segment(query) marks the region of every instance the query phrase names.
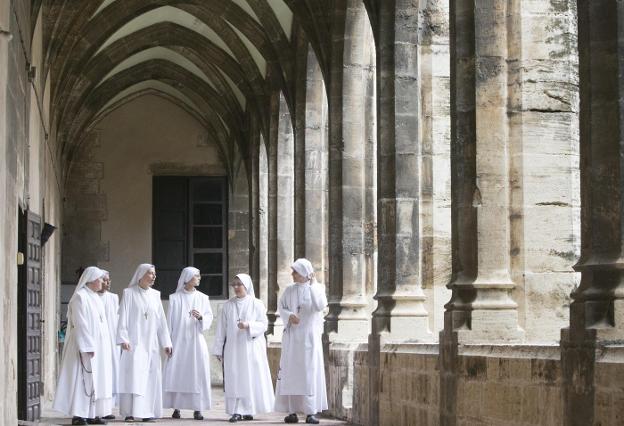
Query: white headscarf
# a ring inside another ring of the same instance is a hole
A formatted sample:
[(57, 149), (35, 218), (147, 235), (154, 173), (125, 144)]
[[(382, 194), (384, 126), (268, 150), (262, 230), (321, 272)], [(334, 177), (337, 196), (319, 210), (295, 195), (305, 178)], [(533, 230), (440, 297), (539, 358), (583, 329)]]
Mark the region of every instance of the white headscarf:
[[(89, 283), (94, 281), (104, 276), (104, 271), (94, 266), (90, 266), (85, 269), (80, 277), (73, 294), (69, 304), (66, 316), (67, 320), (67, 324), (65, 338), (66, 343), (69, 340), (72, 333), (72, 326), (70, 326), (70, 322), (73, 326), (73, 314), (71, 306), (72, 306), (71, 302), (76, 295), (79, 290), (85, 287)], [(63, 357), (65, 357), (65, 352), (69, 345), (65, 344), (63, 350)]]
[(134, 274), (134, 275), (129, 283), (128, 287), (132, 287), (138, 285), (139, 282), (147, 272), (151, 269), (155, 269), (155, 265), (144, 263), (146, 264), (140, 264), (137, 268)]
[(255, 294), (251, 277), (247, 274), (239, 274), (235, 276), (242, 282), (246, 289), (247, 293), (247, 295), (253, 297), (251, 298), (255, 298)]
[(85, 269), (82, 274), (80, 278), (72, 296), (76, 294), (79, 290), (86, 286), (87, 284), (96, 280), (104, 276), (105, 271), (102, 270), (94, 266), (90, 266)]
[(312, 276), (310, 275), (314, 273), (314, 269), (310, 261), (304, 258), (300, 258), (295, 261), (291, 266), (292, 269), (308, 280), (310, 280)]
[(180, 277), (178, 281), (178, 285), (176, 291), (176, 292), (181, 291), (188, 282), (191, 281), (194, 276), (200, 274), (200, 270), (194, 267), (185, 267), (182, 271)]

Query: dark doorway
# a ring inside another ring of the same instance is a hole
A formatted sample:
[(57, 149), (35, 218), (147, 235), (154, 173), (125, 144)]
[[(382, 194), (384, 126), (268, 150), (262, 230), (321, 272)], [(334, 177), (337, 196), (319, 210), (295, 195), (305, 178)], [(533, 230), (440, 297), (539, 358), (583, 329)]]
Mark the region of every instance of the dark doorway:
[(157, 277), (155, 288), (161, 291), (163, 299), (175, 291), (180, 272), (185, 266), (194, 266), (201, 270), (202, 280), (199, 289), (210, 296), (217, 298), (227, 298), (227, 181), (225, 177), (196, 177), (158, 176), (153, 178), (153, 261), (157, 269)]
[(19, 420), (37, 421), (41, 416), (40, 397), (42, 391), (41, 378), (41, 336), (42, 274), (41, 218), (32, 212), (27, 211), (19, 216), (19, 229), (18, 248), (24, 257), (23, 264), (18, 267), (18, 411)]

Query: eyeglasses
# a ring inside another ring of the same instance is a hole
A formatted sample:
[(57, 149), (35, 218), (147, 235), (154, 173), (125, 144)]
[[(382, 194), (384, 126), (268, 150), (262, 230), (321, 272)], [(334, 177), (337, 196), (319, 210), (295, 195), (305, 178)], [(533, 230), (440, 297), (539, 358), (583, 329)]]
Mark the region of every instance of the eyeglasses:
[(234, 282), (230, 284), (230, 286), (234, 287), (238, 287), (245, 286), (242, 283)]

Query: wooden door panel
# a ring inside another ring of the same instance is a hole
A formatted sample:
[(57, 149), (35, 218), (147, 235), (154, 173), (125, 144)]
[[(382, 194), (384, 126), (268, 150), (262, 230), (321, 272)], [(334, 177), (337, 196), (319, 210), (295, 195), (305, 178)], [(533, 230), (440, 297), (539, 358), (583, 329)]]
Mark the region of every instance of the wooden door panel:
[(42, 264), (41, 229), (41, 218), (37, 215), (27, 210), (20, 219), (20, 251), (24, 253), (25, 263), (19, 269), (18, 296), (18, 414), (20, 419), (32, 421), (38, 420), (41, 414), (40, 397), (42, 389), (41, 382), (41, 360), (42, 318)]

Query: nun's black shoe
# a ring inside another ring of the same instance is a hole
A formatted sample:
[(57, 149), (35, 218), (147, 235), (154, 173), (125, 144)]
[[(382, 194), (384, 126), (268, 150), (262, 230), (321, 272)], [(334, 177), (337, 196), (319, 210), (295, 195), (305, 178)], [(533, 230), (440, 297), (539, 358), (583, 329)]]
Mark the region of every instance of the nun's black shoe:
[(107, 423), (107, 422), (98, 417), (91, 419), (87, 419), (87, 424), (92, 425), (106, 425)]
[(180, 411), (179, 409), (174, 409), (172, 416), (172, 418), (176, 419), (180, 419), (181, 418)]
[(72, 419), (72, 425), (87, 425), (87, 423), (86, 419), (76, 416), (75, 415)]
[(292, 413), (290, 414), (284, 418), (284, 422), (287, 423), (298, 423), (299, 420), (297, 415), (296, 413)]
[(125, 422), (134, 422), (135, 420), (133, 416), (126, 416), (125, 418)]
[(306, 419), (306, 423), (309, 424), (319, 424), (319, 420), (313, 415), (307, 415)]
[(146, 422), (152, 422), (152, 423), (156, 421), (156, 419), (154, 418), (143, 418), (143, 420), (141, 421)]
[(194, 412), (193, 416), (195, 420), (203, 420), (204, 418), (200, 411), (194, 411)]
[(108, 415), (101, 418), (104, 418), (102, 419), (111, 420), (115, 420), (115, 415), (111, 414)]
[(242, 418), (242, 420), (247, 421), (253, 420), (253, 416), (251, 415), (243, 415)]
[(229, 420), (230, 423), (235, 423), (242, 420), (242, 418), (240, 414), (233, 414)]

